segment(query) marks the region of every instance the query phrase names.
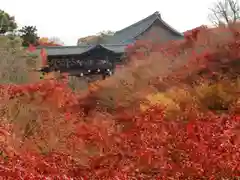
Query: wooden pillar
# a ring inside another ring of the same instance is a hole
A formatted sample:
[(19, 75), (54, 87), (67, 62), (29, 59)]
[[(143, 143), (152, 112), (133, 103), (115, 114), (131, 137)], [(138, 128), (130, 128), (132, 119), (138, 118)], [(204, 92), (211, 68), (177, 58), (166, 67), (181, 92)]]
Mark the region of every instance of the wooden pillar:
[(57, 60), (55, 59), (53, 59), (54, 62), (53, 63), (54, 68), (53, 66), (55, 72), (57, 69)]
[(69, 59), (67, 58), (65, 58), (67, 70), (69, 67)]

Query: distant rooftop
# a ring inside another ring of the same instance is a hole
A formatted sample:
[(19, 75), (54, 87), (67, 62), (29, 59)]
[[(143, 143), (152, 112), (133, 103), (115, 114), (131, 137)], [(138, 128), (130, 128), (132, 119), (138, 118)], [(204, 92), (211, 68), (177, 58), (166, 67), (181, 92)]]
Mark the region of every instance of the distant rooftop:
[(173, 28), (168, 24), (164, 21), (163, 21), (159, 12), (157, 11), (155, 12), (149, 16), (127, 27), (123, 29), (116, 32), (113, 36), (108, 38), (108, 43), (120, 44), (122, 43), (134, 41), (135, 38), (144, 32), (157, 20), (159, 20), (165, 27), (178, 36), (182, 36), (184, 35)]

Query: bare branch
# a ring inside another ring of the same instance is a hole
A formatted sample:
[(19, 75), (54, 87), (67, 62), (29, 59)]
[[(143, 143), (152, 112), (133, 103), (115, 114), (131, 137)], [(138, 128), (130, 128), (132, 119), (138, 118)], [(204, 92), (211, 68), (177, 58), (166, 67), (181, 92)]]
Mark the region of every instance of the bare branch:
[(238, 1), (239, 0), (218, 0), (220, 1), (216, 2), (210, 10), (209, 19), (214, 25), (218, 26), (224, 24), (228, 25), (234, 23), (236, 23), (240, 18), (240, 7)]

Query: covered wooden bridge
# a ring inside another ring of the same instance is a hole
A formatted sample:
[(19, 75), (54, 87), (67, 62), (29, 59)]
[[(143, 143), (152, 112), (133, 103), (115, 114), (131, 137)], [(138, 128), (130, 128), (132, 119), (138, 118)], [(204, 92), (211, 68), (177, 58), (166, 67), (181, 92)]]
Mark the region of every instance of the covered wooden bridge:
[(114, 71), (115, 65), (121, 62), (121, 58), (124, 53), (126, 45), (104, 45), (100, 44), (98, 45), (91, 45), (93, 46), (85, 45), (74, 46), (50, 47), (46, 48), (48, 59), (48, 67), (41, 69), (46, 72), (55, 71), (59, 71), (63, 73), (67, 72), (69, 75), (78, 76), (84, 76), (94, 74), (111, 75)]
[[(183, 34), (174, 29), (165, 22), (161, 17), (160, 12), (155, 12), (149, 16), (117, 32), (112, 36), (104, 38), (104, 44), (90, 45), (79, 44), (76, 46), (48, 47), (44, 47), (47, 51), (48, 63), (49, 67), (41, 69), (46, 72), (53, 71), (67, 72), (71, 75), (78, 76), (85, 76), (93, 74), (111, 75), (114, 71), (116, 64), (122, 63), (122, 58), (125, 52), (126, 47), (131, 44), (138, 40), (145, 40), (166, 42), (166, 41), (182, 39), (183, 38)], [(38, 47), (40, 49), (43, 47)]]

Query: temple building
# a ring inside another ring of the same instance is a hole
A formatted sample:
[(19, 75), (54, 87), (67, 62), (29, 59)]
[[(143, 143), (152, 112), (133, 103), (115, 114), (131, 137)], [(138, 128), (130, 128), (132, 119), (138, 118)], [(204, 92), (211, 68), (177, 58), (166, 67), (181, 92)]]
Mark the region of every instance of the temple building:
[(119, 63), (125, 52), (126, 47), (131, 44), (138, 40), (159, 41), (164, 42), (172, 40), (177, 40), (183, 38), (183, 34), (179, 32), (166, 23), (161, 17), (160, 12), (155, 12), (149, 16), (125, 28), (114, 33), (114, 35), (106, 37), (104, 40), (104, 44), (96, 44), (92, 45), (86, 44), (80, 44), (76, 46), (68, 46), (48, 47), (44, 47), (47, 52), (49, 68), (48, 68), (43, 71), (54, 71), (67, 72), (71, 75), (78, 76), (84, 76), (92, 74), (96, 74), (111, 75), (114, 71), (115, 65)]

